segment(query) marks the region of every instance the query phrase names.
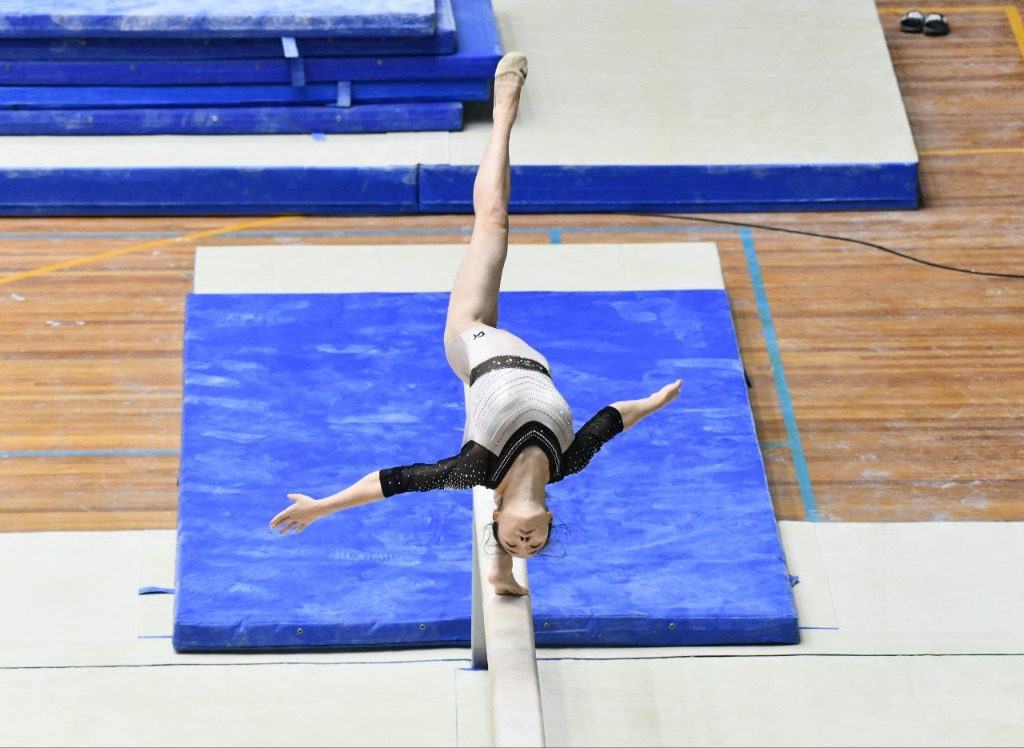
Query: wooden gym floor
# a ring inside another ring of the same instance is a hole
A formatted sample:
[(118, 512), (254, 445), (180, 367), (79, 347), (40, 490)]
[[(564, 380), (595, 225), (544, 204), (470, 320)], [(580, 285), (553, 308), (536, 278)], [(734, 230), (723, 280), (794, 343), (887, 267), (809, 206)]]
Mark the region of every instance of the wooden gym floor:
[[(682, 219), (631, 215), (512, 216), (513, 242), (714, 241), (718, 245), (779, 520), (910, 522), (1024, 519), (1024, 378), (1019, 377), (1024, 346), (1024, 89), (1024, 38), (1019, 1), (998, 7), (968, 1), (939, 11), (948, 14), (954, 33), (938, 39), (900, 33), (897, 24), (907, 5), (877, 1), (920, 158), (922, 207), (915, 211), (820, 213), (712, 214)], [(0, 531), (174, 529), (176, 517), (183, 317), (196, 247), (253, 243), (449, 243), (467, 240), (471, 217), (183, 217), (179, 218), (0, 218), (0, 395), (5, 415), (0, 440), (0, 472), (4, 494)], [(959, 272), (923, 263), (951, 266), (978, 272)]]

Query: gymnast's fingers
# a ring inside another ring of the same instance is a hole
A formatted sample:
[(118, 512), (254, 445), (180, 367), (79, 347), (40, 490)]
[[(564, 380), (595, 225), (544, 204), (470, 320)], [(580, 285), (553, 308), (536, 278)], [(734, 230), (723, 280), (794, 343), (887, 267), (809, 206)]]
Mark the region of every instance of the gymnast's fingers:
[[(275, 528), (284, 521), (289, 518), (290, 513), (294, 508), (294, 504), (281, 512), (280, 512), (271, 520), (270, 525), (271, 528)], [(305, 498), (302, 494), (288, 494), (288, 498), (293, 502), (297, 504), (300, 499)]]

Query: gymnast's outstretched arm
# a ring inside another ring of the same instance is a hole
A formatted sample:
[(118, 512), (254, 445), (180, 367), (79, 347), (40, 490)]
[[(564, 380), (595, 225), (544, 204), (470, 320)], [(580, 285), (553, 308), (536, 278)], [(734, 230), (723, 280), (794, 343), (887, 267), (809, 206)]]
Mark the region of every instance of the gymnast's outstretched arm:
[(278, 530), (281, 535), (291, 532), (298, 533), (320, 518), (341, 510), (373, 502), (385, 498), (380, 479), (380, 471), (373, 471), (340, 492), (319, 500), (305, 495), (296, 493), (288, 494), (288, 498), (293, 502), (291, 506), (280, 512), (271, 520), (270, 527)]
[(482, 447), (469, 441), (459, 453), (433, 463), (417, 463), (377, 470), (368, 474), (348, 487), (332, 495), (319, 500), (299, 493), (287, 494), (293, 504), (273, 518), (270, 525), (272, 529), (280, 528), (280, 534), (297, 533), (319, 518), (341, 510), (359, 506), (401, 493), (431, 491), (435, 489), (469, 489), (485, 480), (487, 465), (487, 451)]

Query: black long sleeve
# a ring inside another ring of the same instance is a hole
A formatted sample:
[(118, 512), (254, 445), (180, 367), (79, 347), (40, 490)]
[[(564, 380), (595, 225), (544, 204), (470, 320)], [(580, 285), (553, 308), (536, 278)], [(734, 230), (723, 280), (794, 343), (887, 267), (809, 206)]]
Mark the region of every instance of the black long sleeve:
[(621, 415), (613, 406), (606, 406), (592, 417), (588, 422), (576, 432), (574, 440), (563, 456), (563, 470), (559, 480), (566, 475), (577, 473), (584, 469), (605, 443), (623, 431), (623, 423)]
[(400, 493), (429, 491), (436, 489), (467, 489), (486, 483), (488, 470), (489, 454), (484, 448), (472, 442), (468, 442), (459, 454), (433, 463), (419, 463), (379, 470), (380, 480), (384, 496), (389, 497)]

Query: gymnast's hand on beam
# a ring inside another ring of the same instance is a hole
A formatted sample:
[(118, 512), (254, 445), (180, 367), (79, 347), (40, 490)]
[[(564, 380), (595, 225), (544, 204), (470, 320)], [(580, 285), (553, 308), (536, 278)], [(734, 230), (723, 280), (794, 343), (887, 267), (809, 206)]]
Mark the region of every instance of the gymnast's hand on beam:
[(279, 534), (284, 535), (290, 532), (296, 533), (300, 532), (325, 513), (320, 501), (311, 497), (301, 494), (288, 494), (288, 498), (294, 502), (291, 506), (280, 512), (271, 520), (270, 527), (274, 529), (280, 528)]

